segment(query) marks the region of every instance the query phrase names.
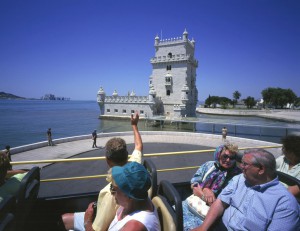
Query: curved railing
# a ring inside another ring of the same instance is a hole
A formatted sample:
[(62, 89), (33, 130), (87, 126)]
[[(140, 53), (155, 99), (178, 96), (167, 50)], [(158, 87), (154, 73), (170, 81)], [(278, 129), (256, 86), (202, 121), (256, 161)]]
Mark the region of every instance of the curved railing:
[[(81, 158), (59, 159), (45, 160), (23, 161), (19, 161), (11, 162), (12, 165), (23, 165), (30, 164), (51, 163), (66, 163), (77, 162), (88, 161), (101, 160), (105, 160), (105, 157), (89, 157), (87, 158)], [(181, 151), (177, 152), (168, 152), (158, 153), (144, 154), (143, 157), (155, 157), (160, 156), (181, 155), (200, 154), (202, 153), (213, 152), (216, 150), (214, 149), (207, 149), (205, 150)], [(96, 178), (103, 178), (107, 176), (107, 174), (103, 174), (101, 175), (84, 176), (76, 177), (63, 178), (47, 179), (41, 180), (41, 182), (54, 182), (56, 181), (75, 180), (91, 179)], [(157, 172), (161, 172), (176, 171), (194, 169), (199, 168), (199, 166), (191, 166), (187, 167), (174, 168), (162, 169), (158, 169)], [(266, 149), (279, 148), (283, 147), (280, 145), (277, 145), (273, 146), (257, 146), (254, 148), (261, 148)], [(243, 150), (248, 149), (254, 147), (242, 147), (244, 148), (239, 148), (239, 150)]]

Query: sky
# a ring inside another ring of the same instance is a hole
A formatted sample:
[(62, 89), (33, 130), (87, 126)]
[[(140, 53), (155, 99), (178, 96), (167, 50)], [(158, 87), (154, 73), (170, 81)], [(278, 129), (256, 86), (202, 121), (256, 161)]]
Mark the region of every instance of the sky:
[(147, 96), (149, 89), (149, 78), (152, 72), (151, 58), (155, 56), (154, 39), (156, 35), (163, 39), (181, 37), (186, 28), (189, 38), (196, 41), (195, 58), (198, 62), (196, 85), (199, 93), (198, 100), (203, 102), (209, 95), (233, 98), (233, 92), (240, 91), (242, 100), (250, 96), (260, 100), (262, 90), (269, 87), (290, 88), (300, 98), (300, 0), (294, 0), (168, 0), (16, 0), (0, 0), (0, 91), (28, 98), (38, 98), (50, 93), (58, 96), (69, 97), (73, 100), (96, 100), (98, 89), (102, 86), (108, 96), (116, 89), (119, 95), (125, 95), (133, 89), (138, 96)]

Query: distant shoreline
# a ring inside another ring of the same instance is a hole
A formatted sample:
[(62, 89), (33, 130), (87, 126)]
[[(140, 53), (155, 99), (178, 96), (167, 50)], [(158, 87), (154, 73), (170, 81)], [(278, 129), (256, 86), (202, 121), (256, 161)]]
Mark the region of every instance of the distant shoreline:
[(202, 114), (220, 115), (239, 116), (255, 116), (270, 119), (288, 122), (300, 122), (300, 110), (248, 110), (240, 110), (228, 109), (208, 108), (198, 108), (197, 107), (196, 112)]

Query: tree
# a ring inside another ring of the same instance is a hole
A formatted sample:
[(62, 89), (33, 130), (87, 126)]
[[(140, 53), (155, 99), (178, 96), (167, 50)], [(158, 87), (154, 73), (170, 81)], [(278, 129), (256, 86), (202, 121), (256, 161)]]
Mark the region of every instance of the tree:
[(261, 93), (264, 101), (264, 104), (270, 104), (274, 106), (276, 107), (274, 108), (282, 108), (288, 104), (290, 104), (294, 103), (297, 98), (297, 97), (294, 92), (290, 89), (274, 88), (266, 88), (268, 89), (264, 89)]
[(255, 101), (254, 97), (252, 97), (248, 96), (247, 98), (243, 100), (245, 105), (246, 105), (248, 109), (251, 108), (256, 105), (256, 101)]
[(209, 96), (205, 101), (205, 105), (207, 105), (210, 109), (210, 107), (212, 103), (210, 94)]
[(235, 105), (235, 103), (236, 105), (239, 98), (240, 98), (241, 94), (239, 91), (235, 91), (233, 94), (234, 101), (233, 99), (232, 103), (233, 101), (233, 108)]
[(213, 96), (208, 95), (210, 96), (205, 100), (205, 104), (209, 106), (207, 107), (210, 107), (212, 106), (214, 109), (218, 103), (219, 104), (223, 107), (221, 108), (226, 108), (228, 104), (231, 104), (232, 102), (229, 98), (225, 97)]

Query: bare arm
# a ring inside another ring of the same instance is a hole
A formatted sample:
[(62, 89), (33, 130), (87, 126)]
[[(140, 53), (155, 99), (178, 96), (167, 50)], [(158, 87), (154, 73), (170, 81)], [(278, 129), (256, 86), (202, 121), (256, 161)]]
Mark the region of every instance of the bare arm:
[(209, 210), (207, 215), (204, 221), (201, 226), (200, 226), (196, 228), (192, 230), (194, 231), (207, 231), (222, 215), (224, 211), (228, 206), (228, 205), (224, 203), (219, 199), (217, 199), (212, 205)]
[(292, 194), (297, 198), (300, 198), (300, 190), (298, 186), (296, 185), (292, 185), (294, 186), (288, 186), (288, 191)]
[(123, 226), (122, 231), (147, 231), (146, 227), (140, 222), (135, 220), (131, 220), (129, 221)]
[(84, 226), (86, 231), (94, 231), (93, 226), (92, 228), (93, 213), (94, 213), (92, 205), (93, 205), (93, 201), (92, 203), (90, 203), (85, 213), (84, 220)]
[(142, 152), (143, 148), (143, 145), (141, 136), (139, 132), (138, 127), (139, 115), (136, 111), (135, 115), (131, 115), (131, 123), (134, 134), (135, 150), (137, 150), (141, 152)]
[(25, 173), (29, 171), (27, 170), (8, 170), (7, 173), (6, 177), (7, 179), (14, 175), (22, 173)]

